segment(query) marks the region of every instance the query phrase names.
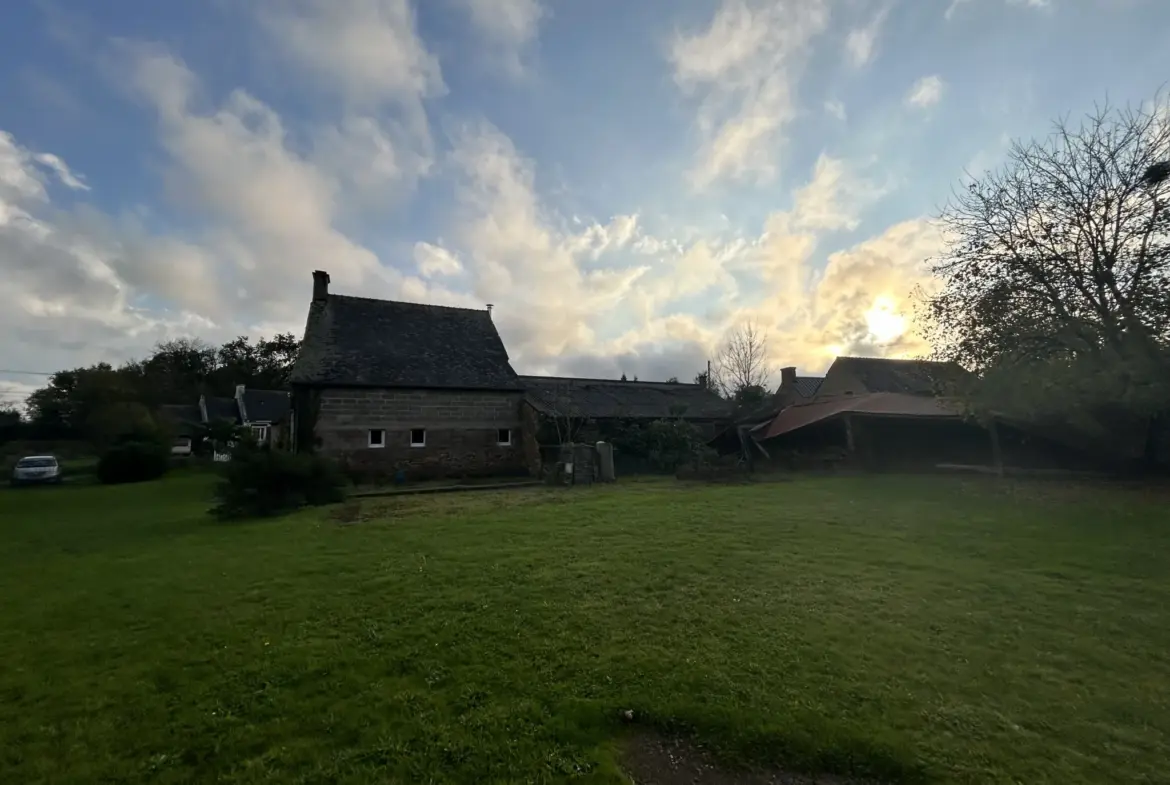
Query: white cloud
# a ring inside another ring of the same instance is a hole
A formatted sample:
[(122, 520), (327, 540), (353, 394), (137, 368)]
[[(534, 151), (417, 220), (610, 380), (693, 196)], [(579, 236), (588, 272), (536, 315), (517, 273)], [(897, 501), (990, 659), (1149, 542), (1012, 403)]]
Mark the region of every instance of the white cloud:
[(419, 99), (440, 94), (445, 90), (437, 57), (429, 52), (417, 33), (414, 13), (408, 0), (265, 0), (257, 5), (257, 13), (262, 25), (291, 60), (329, 89), (339, 89), (347, 99), (365, 104), (398, 101), (412, 104)]
[(522, 51), (535, 39), (540, 22), (548, 13), (538, 0), (461, 0), (469, 12), (473, 25), (487, 42), (492, 53), (499, 61), (504, 70), (515, 76), (521, 75), (524, 69), (521, 60)]
[(906, 105), (924, 108), (937, 104), (942, 99), (945, 88), (943, 80), (937, 75), (932, 75), (921, 78), (915, 82), (905, 97)]
[[(616, 307), (645, 269), (641, 268), (606, 268), (584, 271), (576, 258), (597, 248), (592, 227), (579, 236), (556, 230), (557, 221), (541, 207), (535, 189), (534, 165), (518, 153), (509, 138), (487, 123), (461, 130), (450, 159), (461, 175), (457, 193), (458, 208), (452, 230), (479, 301), (496, 303), (496, 318), (511, 353), (522, 361), (539, 362), (593, 342), (592, 317)], [(619, 222), (617, 236), (630, 222)]]
[(853, 67), (859, 68), (869, 63), (874, 55), (876, 42), (888, 13), (888, 9), (881, 9), (866, 26), (851, 30), (847, 35), (845, 43), (845, 48), (848, 60)]
[(73, 173), (58, 156), (48, 153), (40, 153), (34, 157), (37, 163), (47, 167), (53, 171), (64, 185), (74, 190), (90, 191), (89, 186), (84, 183), (82, 179)]
[(463, 265), (455, 254), (443, 247), (429, 243), (420, 241), (415, 244), (413, 251), (414, 260), (420, 275), (426, 278), (441, 276), (454, 276), (463, 272)]
[(342, 198), (350, 198), (355, 206), (369, 206), (384, 210), (388, 202), (412, 192), (416, 181), (430, 173), (434, 162), (429, 152), (415, 145), (401, 126), (392, 122), (380, 121), (373, 116), (348, 115), (340, 123), (318, 129), (311, 162), (323, 170), (336, 173), (342, 185)]
[(836, 100), (827, 100), (824, 106), (826, 112), (835, 118), (844, 122), (847, 118), (846, 108), (843, 102)]
[(691, 173), (692, 184), (701, 189), (722, 178), (766, 182), (777, 174), (776, 151), (783, 141), (783, 129), (797, 117), (796, 89), (812, 42), (828, 24), (827, 4), (822, 0), (780, 0), (767, 4), (749, 4), (743, 0), (724, 0), (706, 30), (692, 35), (678, 35), (673, 42), (670, 54), (676, 83), (688, 94), (698, 98), (698, 129), (704, 140), (698, 162)]
[(593, 259), (597, 259), (607, 252), (624, 248), (637, 241), (642, 249), (649, 249), (655, 241), (655, 238), (639, 236), (638, 215), (617, 215), (606, 224), (592, 223), (569, 240), (569, 247), (575, 253), (586, 253)]
[(70, 187), (70, 181), (83, 182), (58, 156), (27, 150), (11, 135), (0, 130), (0, 260), (3, 266), (4, 286), (0, 288), (0, 332), (7, 337), (0, 352), (0, 367), (50, 371), (84, 362), (125, 359), (159, 340), (180, 333), (214, 334), (215, 323), (183, 307), (157, 307), (149, 313), (137, 305), (137, 298), (146, 293), (163, 300), (185, 283), (191, 266), (164, 244), (135, 247), (130, 238), (114, 246), (109, 240), (110, 220), (91, 211), (65, 213), (52, 204), (50, 174)]

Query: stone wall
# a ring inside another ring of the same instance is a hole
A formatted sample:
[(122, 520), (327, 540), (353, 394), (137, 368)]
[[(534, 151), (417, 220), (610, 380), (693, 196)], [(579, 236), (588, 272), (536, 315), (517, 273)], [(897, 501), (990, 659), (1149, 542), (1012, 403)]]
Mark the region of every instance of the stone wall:
[[(315, 430), (318, 451), (341, 459), (355, 474), (384, 478), (402, 471), (408, 480), (501, 475), (523, 475), (528, 473), (521, 423), (521, 393), (476, 391), (370, 389), (329, 389), (321, 391)], [(425, 429), (425, 446), (411, 446), (411, 430)], [(384, 431), (383, 447), (370, 447), (370, 429)], [(511, 445), (497, 443), (500, 428), (511, 430)]]

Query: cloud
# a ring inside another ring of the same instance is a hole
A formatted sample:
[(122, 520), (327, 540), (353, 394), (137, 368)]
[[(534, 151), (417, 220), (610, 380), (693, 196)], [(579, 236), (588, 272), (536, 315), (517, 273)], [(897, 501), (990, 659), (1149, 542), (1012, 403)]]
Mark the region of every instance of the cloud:
[(836, 100), (827, 100), (824, 105), (825, 111), (835, 118), (844, 122), (847, 118), (846, 108), (843, 102)]
[(259, 21), (288, 59), (327, 89), (340, 90), (348, 100), (367, 105), (391, 101), (411, 105), (423, 98), (441, 94), (445, 90), (438, 59), (429, 52), (417, 33), (414, 13), (408, 0), (263, 0), (256, 6)]
[[(1052, 4), (1051, 0), (1005, 0), (1007, 5), (1024, 6), (1039, 9), (1051, 8)], [(971, 0), (953, 0), (944, 13), (944, 18), (949, 21), (964, 6), (971, 2)]]
[(371, 115), (346, 115), (337, 125), (327, 125), (316, 130), (311, 162), (323, 170), (336, 173), (341, 186), (341, 195), (357, 207), (372, 207), (382, 210), (390, 202), (410, 194), (419, 179), (431, 173), (434, 161), (427, 145), (423, 148), (412, 144), (408, 134), (399, 124), (379, 120)]
[(937, 75), (931, 75), (921, 78), (915, 82), (905, 97), (905, 103), (909, 106), (924, 108), (937, 104), (942, 98), (945, 87), (943, 80)]
[(491, 52), (506, 72), (514, 76), (522, 75), (524, 71), (521, 56), (524, 49), (535, 39), (540, 22), (548, 13), (538, 0), (460, 0), (468, 10), (473, 25), (488, 44)]
[(884, 8), (876, 14), (866, 26), (851, 30), (847, 35), (845, 43), (846, 55), (851, 65), (856, 68), (863, 67), (873, 59), (877, 39), (888, 13), (888, 8)]
[(744, 0), (723, 0), (707, 28), (696, 34), (678, 34), (671, 44), (670, 57), (677, 85), (698, 102), (697, 127), (703, 139), (698, 161), (690, 174), (693, 185), (700, 190), (723, 178), (745, 181), (768, 181), (777, 175), (776, 151), (783, 141), (783, 131), (797, 116), (796, 90), (812, 41), (828, 27), (828, 10), (824, 0), (780, 0), (767, 4), (749, 4)]
[(450, 162), (459, 173), (452, 237), (459, 248), (477, 301), (496, 303), (496, 320), (514, 357), (530, 362), (541, 362), (593, 341), (592, 317), (616, 307), (645, 269), (638, 267), (583, 269), (577, 257), (592, 254), (598, 247), (597, 237), (615, 235), (626, 243), (634, 236), (629, 220), (604, 228), (590, 226), (577, 235), (558, 229), (559, 220), (543, 209), (536, 193), (534, 164), (517, 152), (510, 139), (491, 124), (483, 123), (463, 128), (456, 136)]
[[(332, 279), (341, 287), (395, 293), (408, 283), (400, 271), (382, 265), (375, 254), (334, 227), (345, 202), (341, 195), (356, 177), (378, 177), (367, 160), (365, 173), (352, 168), (361, 156), (324, 156), (352, 164), (335, 171), (291, 150), (282, 119), (275, 111), (243, 90), (233, 91), (222, 105), (207, 111), (196, 110), (197, 81), (184, 65), (164, 54), (140, 49), (131, 66), (134, 82), (157, 111), (161, 144), (171, 160), (164, 174), (170, 193), (186, 210), (208, 222), (201, 241), (217, 261), (218, 274), (209, 276), (203, 287), (216, 287), (224, 308), (262, 318), (298, 322), (303, 319), (303, 293), (308, 274), (327, 260)], [(335, 141), (346, 139), (349, 132), (343, 126)]]
[[(57, 156), (25, 149), (11, 134), (0, 131), (0, 258), (3, 262), (5, 284), (0, 289), (0, 332), (6, 336), (0, 366), (20, 370), (52, 370), (100, 360), (122, 360), (140, 352), (158, 340), (177, 334), (210, 333), (216, 327), (210, 320), (181, 308), (158, 307), (148, 312), (136, 302), (144, 294), (160, 295), (141, 274), (148, 271), (155, 276), (153, 283), (165, 287), (182, 285), (186, 268), (175, 254), (156, 254), (162, 247), (134, 248), (127, 243), (111, 248), (108, 233), (110, 219), (87, 210), (78, 213), (59, 210), (52, 201), (53, 179), (72, 189), (84, 181)], [(13, 384), (0, 373), (0, 381), (8, 388)]]
[(441, 276), (454, 276), (463, 272), (463, 266), (455, 254), (443, 247), (420, 241), (415, 244), (413, 252), (413, 257), (420, 275), (426, 278)]

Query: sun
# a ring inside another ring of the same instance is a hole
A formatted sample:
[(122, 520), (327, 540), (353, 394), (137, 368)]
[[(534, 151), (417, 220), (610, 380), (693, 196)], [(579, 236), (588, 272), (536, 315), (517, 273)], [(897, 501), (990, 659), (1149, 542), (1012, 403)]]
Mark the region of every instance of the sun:
[(871, 308), (865, 315), (868, 333), (880, 343), (890, 343), (902, 335), (906, 328), (906, 319), (896, 312), (894, 303), (889, 297), (878, 297)]

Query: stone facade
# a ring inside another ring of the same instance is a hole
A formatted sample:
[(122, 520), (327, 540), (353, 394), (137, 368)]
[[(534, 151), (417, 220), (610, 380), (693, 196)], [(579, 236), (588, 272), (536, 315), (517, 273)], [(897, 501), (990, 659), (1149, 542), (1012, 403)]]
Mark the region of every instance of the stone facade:
[[(314, 429), (317, 447), (323, 454), (337, 457), (358, 473), (386, 476), (402, 471), (409, 480), (436, 478), (527, 474), (529, 470), (521, 419), (521, 393), (490, 391), (334, 388), (321, 390)], [(425, 430), (425, 446), (412, 446), (412, 430)], [(370, 430), (382, 431), (382, 447), (370, 446)], [(510, 445), (499, 444), (500, 429), (510, 430)]]

